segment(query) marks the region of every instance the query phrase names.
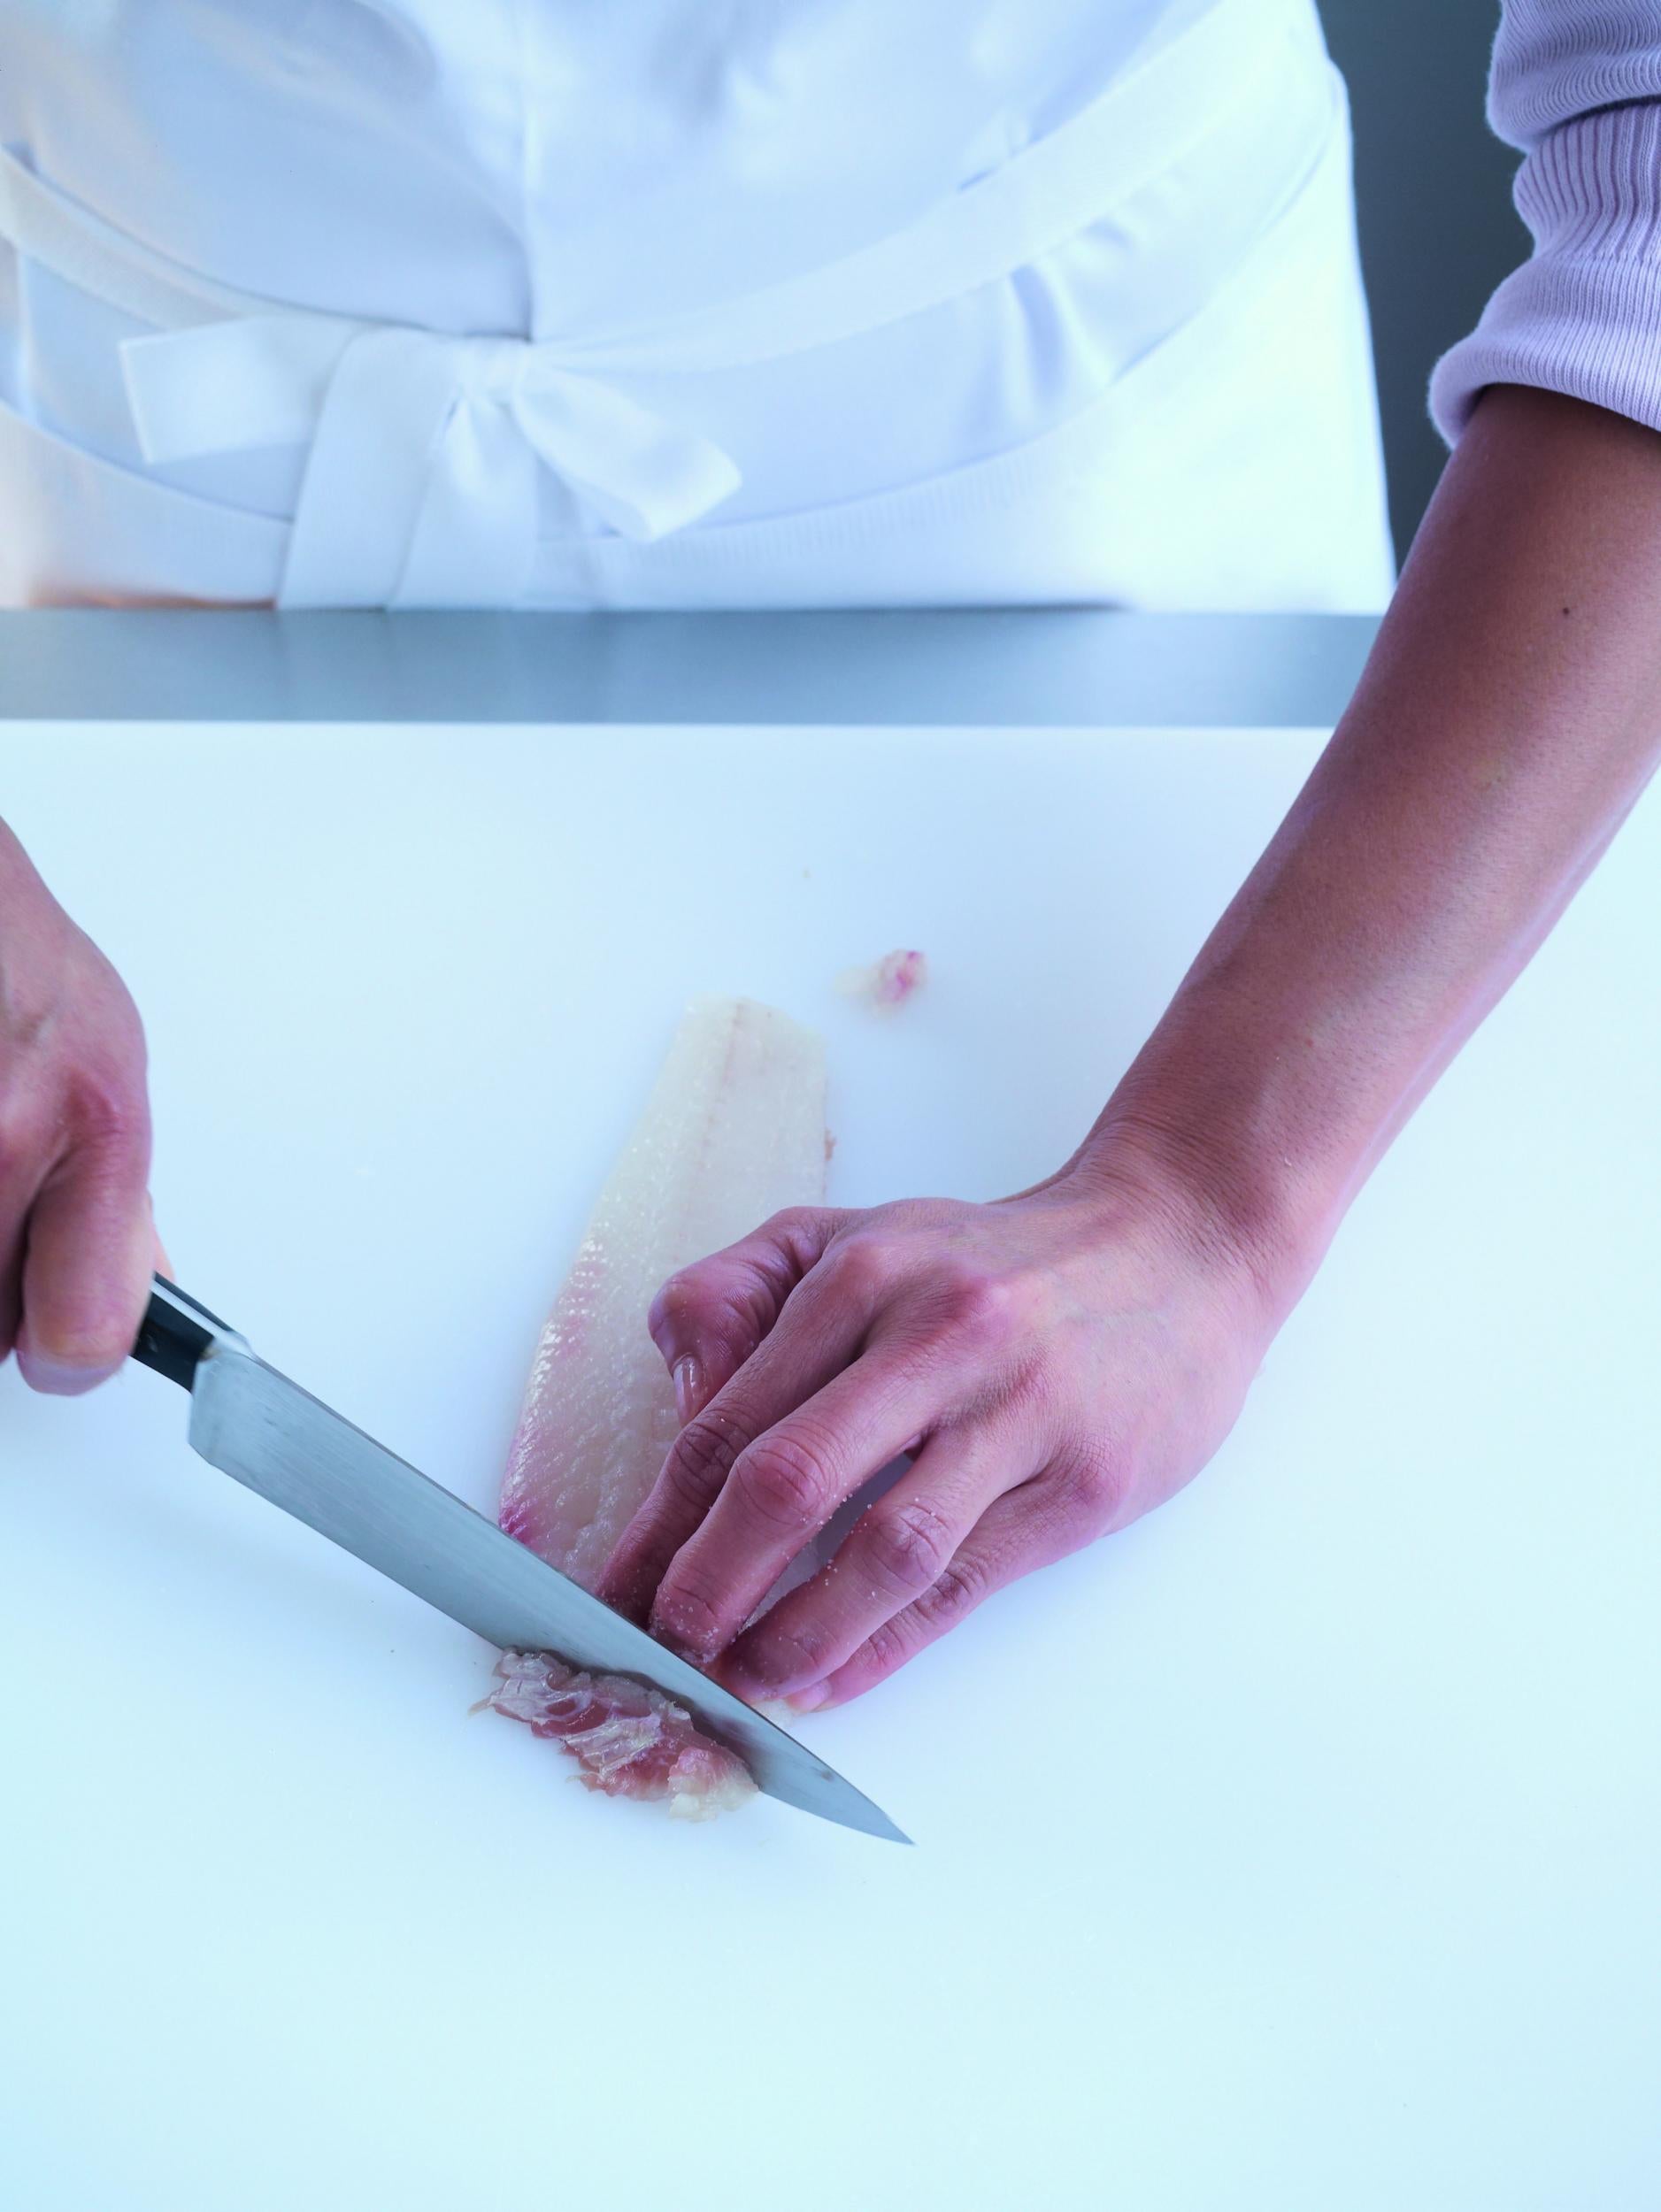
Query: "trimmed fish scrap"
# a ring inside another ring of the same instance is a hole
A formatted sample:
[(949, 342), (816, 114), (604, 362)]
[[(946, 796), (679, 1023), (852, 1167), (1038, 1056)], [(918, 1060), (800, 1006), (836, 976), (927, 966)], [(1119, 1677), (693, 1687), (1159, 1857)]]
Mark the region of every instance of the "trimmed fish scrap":
[(927, 956), (918, 949), (902, 949), (892, 951), (873, 964), (844, 970), (836, 979), (836, 988), (845, 995), (860, 998), (881, 1010), (889, 1011), (905, 1002), (927, 979)]
[(756, 1786), (737, 1755), (699, 1732), (688, 1710), (656, 1689), (619, 1676), (573, 1669), (548, 1653), (504, 1653), (497, 1664), (498, 1685), (487, 1701), (498, 1713), (527, 1722), (537, 1736), (554, 1739), (580, 1763), (577, 1778), (589, 1789), (609, 1795), (665, 1801), (672, 1816), (704, 1819), (753, 1795)]

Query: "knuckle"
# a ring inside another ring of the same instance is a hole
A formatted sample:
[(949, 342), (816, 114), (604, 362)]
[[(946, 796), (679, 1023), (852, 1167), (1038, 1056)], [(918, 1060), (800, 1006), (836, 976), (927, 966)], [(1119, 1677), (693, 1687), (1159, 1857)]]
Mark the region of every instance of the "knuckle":
[(946, 1624), (972, 1609), (988, 1592), (987, 1569), (972, 1555), (960, 1555), (949, 1561), (927, 1592), (919, 1601), (919, 1609), (932, 1625)]
[(838, 1293), (858, 1300), (873, 1295), (888, 1279), (893, 1258), (888, 1246), (880, 1236), (869, 1232), (856, 1232), (835, 1245), (825, 1271), (832, 1277)]
[(648, 1327), (654, 1339), (665, 1332), (679, 1338), (695, 1328), (721, 1328), (734, 1317), (719, 1271), (712, 1261), (705, 1260), (677, 1271), (658, 1289), (649, 1310)]
[(661, 1586), (651, 1614), (653, 1628), (700, 1652), (713, 1652), (720, 1642), (724, 1623), (714, 1594), (694, 1569), (674, 1568)]
[(1079, 1523), (1095, 1532), (1111, 1525), (1124, 1501), (1128, 1483), (1126, 1471), (1115, 1455), (1101, 1444), (1076, 1453), (1065, 1471), (1060, 1487), (1069, 1514)]
[(928, 1504), (916, 1499), (894, 1508), (874, 1507), (866, 1520), (865, 1549), (877, 1571), (896, 1587), (908, 1594), (927, 1589), (941, 1573), (952, 1555), (952, 1532), (947, 1521)]
[(668, 1488), (680, 1502), (702, 1512), (712, 1502), (727, 1479), (734, 1454), (734, 1438), (724, 1424), (705, 1415), (694, 1419), (678, 1433), (663, 1471)]
[(912, 1647), (911, 1639), (896, 1617), (875, 1628), (867, 1638), (863, 1650), (871, 1671), (879, 1676), (891, 1672), (910, 1656)]
[(828, 1483), (820, 1455), (809, 1441), (787, 1431), (767, 1435), (741, 1455), (733, 1477), (746, 1502), (762, 1520), (791, 1530), (818, 1522), (827, 1500)]
[(955, 1335), (974, 1349), (991, 1350), (1004, 1348), (1014, 1340), (1023, 1321), (1027, 1317), (1030, 1298), (1027, 1286), (1022, 1279), (975, 1267), (960, 1267), (948, 1273), (941, 1286), (945, 1319)]
[(79, 1143), (110, 1153), (147, 1156), (150, 1133), (148, 1110), (143, 1087), (124, 1070), (82, 1064), (72, 1072), (65, 1083), (65, 1109)]
[(673, 1273), (659, 1287), (651, 1303), (650, 1317), (653, 1328), (664, 1321), (681, 1319), (698, 1302), (699, 1271), (696, 1266)]
[(756, 1655), (763, 1663), (768, 1678), (781, 1682), (816, 1678), (833, 1655), (833, 1639), (823, 1626), (805, 1618), (789, 1628), (773, 1631), (757, 1637)]
[(808, 1206), (793, 1206), (776, 1212), (765, 1223), (765, 1232), (782, 1242), (792, 1242), (812, 1236), (819, 1228), (823, 1215)]

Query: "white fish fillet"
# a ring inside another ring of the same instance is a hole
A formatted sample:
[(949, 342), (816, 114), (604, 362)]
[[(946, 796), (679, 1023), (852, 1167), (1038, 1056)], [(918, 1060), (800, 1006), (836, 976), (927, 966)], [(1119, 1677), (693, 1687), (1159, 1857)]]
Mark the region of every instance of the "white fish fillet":
[[(678, 1429), (672, 1382), (645, 1326), (651, 1299), (670, 1274), (745, 1235), (776, 1210), (823, 1201), (826, 1157), (824, 1048), (820, 1039), (775, 1010), (750, 1001), (708, 997), (694, 1002), (676, 1035), (647, 1108), (605, 1185), (538, 1345), (501, 1495), (500, 1525), (587, 1587), (592, 1588), (622, 1531), (656, 1480)], [(601, 1733), (597, 1763), (568, 1739), (587, 1736), (604, 1715), (568, 1729), (571, 1670), (551, 1677), (509, 1654), (491, 1701), (496, 1709), (559, 1736), (583, 1759), (583, 1779), (613, 1793), (670, 1797), (673, 1805), (731, 1786), (730, 1772), (706, 1773), (696, 1756), (686, 1763), (687, 1788), (668, 1780), (665, 1731), (735, 1767), (731, 1756), (697, 1736), (683, 1709), (663, 1699), (646, 1711), (628, 1710), (637, 1736), (650, 1722), (659, 1735), (638, 1744), (637, 1773), (609, 1759), (612, 1740)], [(579, 1694), (604, 1699), (610, 1678), (576, 1679)]]

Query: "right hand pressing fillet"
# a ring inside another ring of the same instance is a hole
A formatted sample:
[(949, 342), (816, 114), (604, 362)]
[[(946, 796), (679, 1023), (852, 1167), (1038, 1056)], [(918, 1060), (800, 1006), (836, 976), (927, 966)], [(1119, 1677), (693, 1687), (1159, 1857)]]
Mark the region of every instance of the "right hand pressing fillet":
[(11, 833), (0, 823), (0, 1362), (14, 1348), (24, 1379), (36, 1390), (67, 1394), (87, 1390), (120, 1368), (136, 1339), (154, 1268), (166, 1265), (155, 1235), (147, 1189), (150, 1141), (142, 1029), (134, 1003), (112, 966), (57, 904)]

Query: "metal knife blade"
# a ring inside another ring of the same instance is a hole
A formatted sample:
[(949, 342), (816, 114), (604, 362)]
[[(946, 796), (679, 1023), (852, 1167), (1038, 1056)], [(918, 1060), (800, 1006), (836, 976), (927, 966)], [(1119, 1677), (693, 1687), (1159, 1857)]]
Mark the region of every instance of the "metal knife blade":
[(686, 1707), (702, 1729), (738, 1753), (764, 1792), (818, 1816), (878, 1837), (910, 1841), (880, 1809), (806, 1747), (442, 1488), (258, 1358), (235, 1333), (158, 1276), (135, 1356), (192, 1391), (188, 1441), (202, 1457), (500, 1648), (550, 1651), (576, 1666), (642, 1678)]

